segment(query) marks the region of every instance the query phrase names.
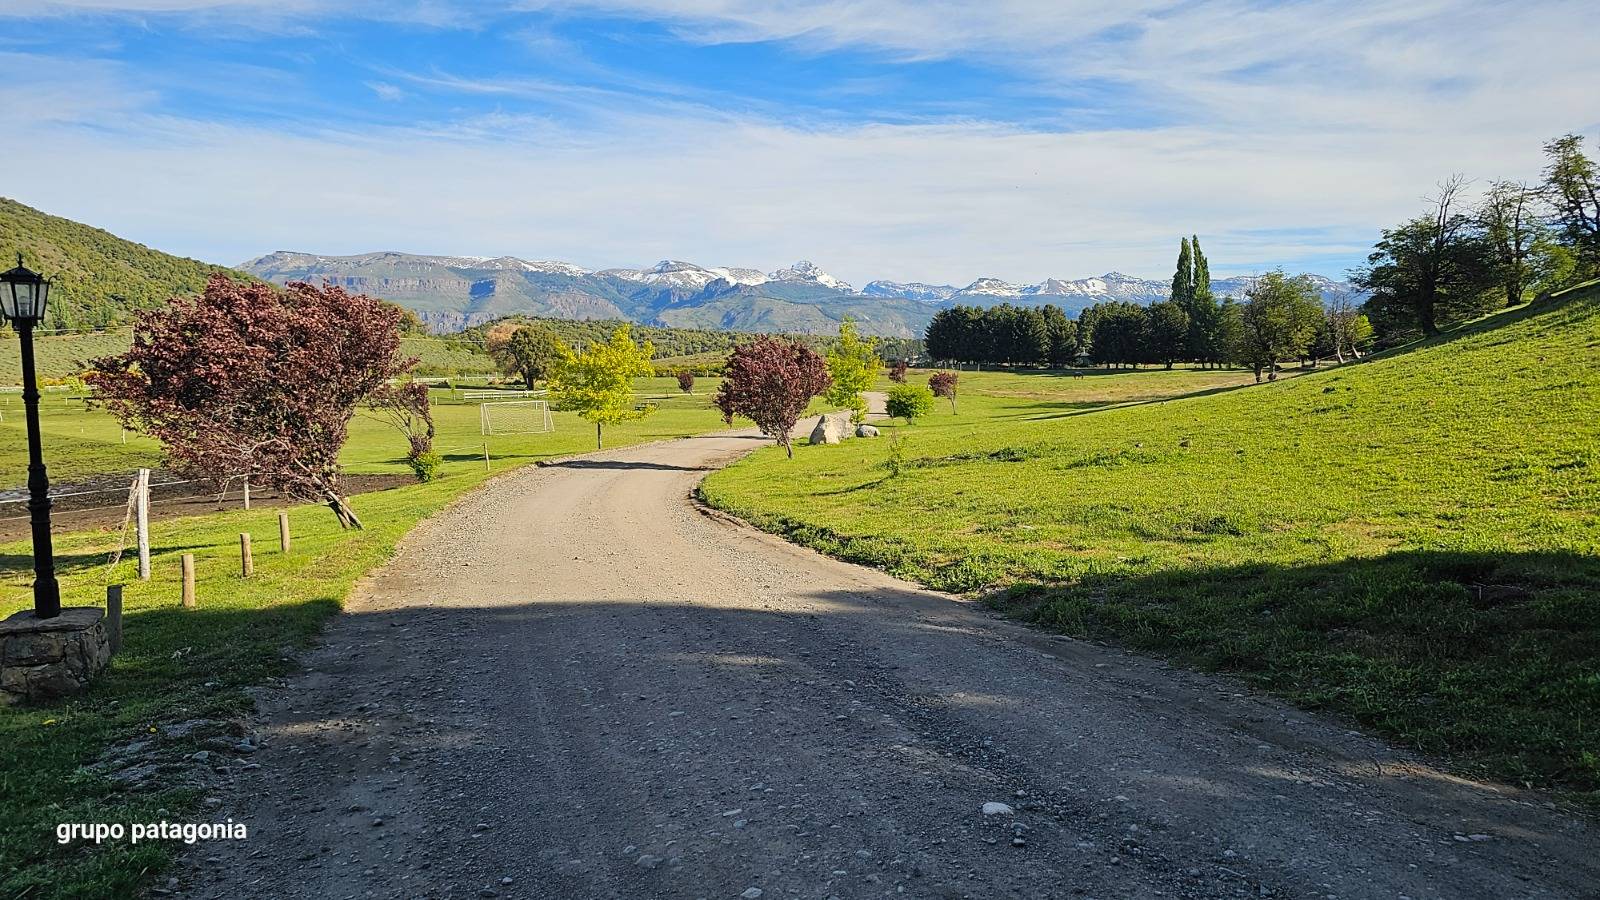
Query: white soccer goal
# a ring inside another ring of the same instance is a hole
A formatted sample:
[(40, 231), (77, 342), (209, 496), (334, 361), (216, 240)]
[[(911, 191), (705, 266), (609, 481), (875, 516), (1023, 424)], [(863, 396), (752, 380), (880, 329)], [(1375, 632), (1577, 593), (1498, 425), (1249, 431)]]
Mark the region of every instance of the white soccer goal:
[(480, 418), (481, 434), (527, 434), (552, 432), (554, 428), (548, 402), (543, 400), (490, 402), (480, 404)]

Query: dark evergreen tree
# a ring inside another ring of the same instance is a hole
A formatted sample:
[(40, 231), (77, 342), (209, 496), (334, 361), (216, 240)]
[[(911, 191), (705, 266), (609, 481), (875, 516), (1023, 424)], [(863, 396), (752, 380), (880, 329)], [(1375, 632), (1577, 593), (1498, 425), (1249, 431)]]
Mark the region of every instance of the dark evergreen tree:
[(962, 359), (962, 307), (953, 307), (940, 310), (935, 314), (927, 327), (924, 337), (924, 344), (929, 355), (936, 362), (956, 361)]
[(1041, 309), (1048, 337), (1048, 363), (1051, 368), (1064, 368), (1072, 365), (1077, 355), (1078, 338), (1076, 324), (1058, 307), (1050, 303)]
[(1095, 363), (1111, 367), (1136, 366), (1149, 358), (1146, 342), (1147, 311), (1144, 307), (1125, 301), (1108, 301), (1092, 306), (1093, 337), (1091, 357)]
[(1185, 356), (1189, 335), (1189, 316), (1176, 301), (1165, 301), (1152, 304), (1146, 312), (1145, 319), (1143, 357), (1149, 361), (1161, 363), (1170, 371), (1176, 361)]

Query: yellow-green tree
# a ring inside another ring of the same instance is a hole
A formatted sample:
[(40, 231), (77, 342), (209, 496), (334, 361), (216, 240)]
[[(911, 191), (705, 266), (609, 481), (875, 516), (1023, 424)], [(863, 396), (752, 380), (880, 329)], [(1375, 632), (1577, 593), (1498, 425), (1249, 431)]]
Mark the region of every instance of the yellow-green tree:
[(831, 404), (852, 409), (852, 422), (859, 424), (865, 420), (867, 405), (862, 393), (871, 388), (881, 365), (875, 340), (861, 337), (852, 318), (846, 316), (841, 323), (839, 336), (827, 353), (826, 362), (832, 382), (824, 398)]
[(603, 447), (603, 426), (643, 417), (652, 409), (635, 404), (632, 379), (653, 375), (652, 359), (655, 352), (649, 340), (640, 345), (632, 341), (630, 325), (624, 324), (616, 328), (609, 340), (592, 342), (579, 354), (562, 344), (560, 360), (547, 382), (556, 408), (577, 411), (581, 417), (596, 424), (597, 449)]

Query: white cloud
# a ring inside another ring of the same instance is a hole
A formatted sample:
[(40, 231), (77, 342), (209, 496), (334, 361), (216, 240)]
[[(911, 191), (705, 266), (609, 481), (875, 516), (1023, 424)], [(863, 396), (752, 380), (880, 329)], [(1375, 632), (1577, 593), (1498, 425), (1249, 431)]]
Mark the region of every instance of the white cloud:
[[(43, 126), (8, 162), (33, 176), (19, 199), (173, 251), (233, 262), (278, 248), (337, 253), (379, 249), (563, 258), (590, 267), (641, 263), (667, 257), (771, 268), (805, 256), (858, 283), (877, 277), (965, 282), (988, 273), (1019, 281), (1121, 270), (1151, 275), (1165, 272), (1176, 235), (1199, 230), (1220, 274), (1231, 260), (1272, 260), (1349, 247), (1374, 224), (1398, 221), (1442, 171), (1424, 143), (1384, 136), (1350, 149), (1310, 136), (1272, 145), (1243, 144), (1198, 128), (1046, 135), (990, 125), (878, 126), (804, 131), (769, 122), (711, 123), (674, 117), (626, 116), (579, 134), (539, 120), (492, 120), (467, 130), (393, 129), (366, 132), (287, 134), (148, 117), (110, 142), (100, 132), (64, 125)], [(1458, 169), (1525, 176), (1537, 167), (1537, 142), (1519, 134), (1457, 154)], [(1310, 230), (1300, 238), (1275, 233), (1286, 226)], [(1515, 156), (1523, 165), (1510, 172), (1502, 163)]]
[(406, 95), (405, 91), (390, 83), (379, 81), (369, 81), (365, 84), (381, 100), (388, 102), (395, 102), (405, 99)]
[[(807, 256), (857, 284), (876, 277), (964, 282), (983, 274), (1019, 281), (1120, 270), (1160, 276), (1170, 268), (1176, 235), (1199, 230), (1219, 275), (1238, 265), (1361, 252), (1380, 228), (1410, 215), (1435, 181), (1456, 170), (1480, 178), (1537, 176), (1541, 141), (1568, 130), (1597, 130), (1591, 86), (1600, 82), (1600, 6), (1555, 0), (1516, 7), (1437, 0), (1352, 5), (1319, 0), (1272, 6), (1243, 2), (1115, 4), (1013, 0), (988, 4), (873, 0), (810, 3), (725, 0), (534, 0), (536, 8), (656, 17), (696, 42), (783, 40), (811, 50), (866, 46), (897, 57), (965, 56), (1014, 67), (1048, 91), (1069, 92), (1087, 77), (1118, 85), (1128, 119), (1161, 125), (1044, 132), (978, 120), (916, 125), (803, 126), (777, 111), (734, 114), (632, 87), (611, 89), (514, 76), (468, 80), (445, 73), (384, 73), (372, 90), (444, 90), (483, 97), (535, 98), (564, 112), (557, 118), (502, 112), (379, 130), (279, 133), (158, 116), (151, 96), (117, 88), (115, 68), (96, 64), (18, 81), (0, 56), (0, 104), (39, 112), (36, 132), (6, 163), (29, 176), (17, 198), (171, 250), (231, 263), (273, 249), (355, 252), (381, 248), (567, 259), (588, 267), (645, 263), (664, 256), (770, 268)], [(104, 0), (106, 6), (156, 8), (163, 0)]]

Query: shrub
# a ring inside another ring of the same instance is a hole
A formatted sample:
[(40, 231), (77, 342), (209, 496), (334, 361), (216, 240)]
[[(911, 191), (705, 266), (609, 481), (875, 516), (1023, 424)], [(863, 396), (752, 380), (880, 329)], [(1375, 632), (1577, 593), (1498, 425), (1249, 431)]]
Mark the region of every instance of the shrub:
[(888, 455), (884, 464), (891, 478), (899, 477), (909, 465), (907, 445), (907, 441), (898, 433), (892, 433), (888, 445)]
[(409, 456), (407, 461), (420, 482), (429, 482), (438, 477), (439, 470), (442, 465), (442, 457), (435, 451), (429, 450), (415, 455)]
[(888, 394), (887, 411), (890, 416), (904, 419), (909, 424), (919, 417), (927, 415), (932, 409), (933, 395), (930, 389), (924, 386), (908, 384), (898, 384), (891, 388)]

